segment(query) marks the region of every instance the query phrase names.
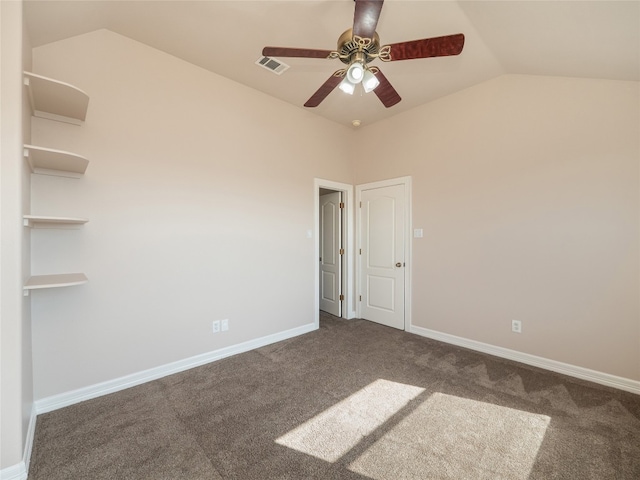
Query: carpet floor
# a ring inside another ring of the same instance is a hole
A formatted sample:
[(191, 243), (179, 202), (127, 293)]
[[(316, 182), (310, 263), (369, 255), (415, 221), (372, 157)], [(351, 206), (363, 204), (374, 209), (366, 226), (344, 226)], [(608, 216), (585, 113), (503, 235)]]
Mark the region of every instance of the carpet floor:
[(364, 479), (387, 480), (414, 479), (523, 479), (640, 480), (640, 396), (412, 335), (362, 320), (343, 321), (322, 313), (319, 330), (148, 383), (38, 416), (28, 480), (221, 479)]

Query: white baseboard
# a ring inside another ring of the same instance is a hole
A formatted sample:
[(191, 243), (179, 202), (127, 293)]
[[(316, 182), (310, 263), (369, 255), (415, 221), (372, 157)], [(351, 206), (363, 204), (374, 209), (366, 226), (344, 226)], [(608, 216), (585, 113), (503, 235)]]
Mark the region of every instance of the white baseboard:
[(109, 394), (199, 366), (234, 355), (245, 352), (310, 332), (318, 328), (318, 324), (313, 323), (220, 349), (195, 356), (182, 360), (90, 386), (40, 399), (35, 402), (35, 410), (38, 415), (104, 395)]
[(37, 416), (37, 411), (34, 404), (31, 409), (30, 419), (26, 436), (25, 443), (23, 458), (23, 462), (25, 465), (25, 472), (28, 473), (31, 457), (32, 451), (35, 435)]
[(640, 394), (640, 382), (633, 380), (581, 367), (520, 352), (513, 350), (484, 343), (412, 325), (411, 324), (409, 332), (432, 339), (481, 352), (559, 373), (637, 394)]
[(26, 480), (28, 475), (25, 463), (22, 461), (15, 465), (0, 470), (0, 480)]
[(0, 470), (0, 480), (26, 480), (28, 476), (28, 472), (32, 450), (34, 439), (36, 420), (36, 410), (34, 406), (32, 406), (29, 423), (25, 440), (25, 445), (23, 451), (23, 457), (22, 461), (15, 465)]
[(346, 313), (345, 319), (348, 320), (356, 319), (357, 318), (355, 310), (349, 309)]

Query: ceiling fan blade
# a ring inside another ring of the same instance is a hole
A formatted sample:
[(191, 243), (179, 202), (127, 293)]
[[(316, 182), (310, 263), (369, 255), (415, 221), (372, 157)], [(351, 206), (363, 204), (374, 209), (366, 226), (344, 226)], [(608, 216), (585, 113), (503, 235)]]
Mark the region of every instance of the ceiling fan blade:
[(389, 45), (390, 49), (390, 61), (433, 57), (450, 56), (460, 54), (463, 48), (465, 39), (464, 34), (455, 34), (446, 36), (397, 43)]
[(343, 79), (344, 70), (338, 70), (314, 93), (304, 105), (306, 107), (316, 107), (339, 85)]
[(263, 56), (272, 57), (293, 57), (316, 58), (328, 58), (332, 52), (331, 50), (323, 50), (299, 48), (275, 47), (268, 46), (263, 48), (262, 53)]
[(353, 29), (353, 35), (358, 37), (373, 39), (380, 14), (383, 4), (383, 0), (355, 0), (355, 7)]
[(383, 104), (387, 108), (391, 107), (395, 105), (401, 101), (401, 98), (395, 89), (386, 78), (379, 69), (375, 74), (376, 78), (380, 81), (380, 84), (373, 90)]

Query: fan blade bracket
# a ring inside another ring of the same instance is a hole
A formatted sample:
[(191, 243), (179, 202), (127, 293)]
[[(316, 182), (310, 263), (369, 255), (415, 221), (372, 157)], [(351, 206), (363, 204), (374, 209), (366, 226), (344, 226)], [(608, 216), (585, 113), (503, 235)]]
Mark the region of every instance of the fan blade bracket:
[(380, 60), (384, 62), (388, 62), (392, 60), (391, 55), (391, 45), (385, 45), (380, 48), (378, 53), (377, 56)]
[(358, 51), (363, 51), (369, 47), (374, 41), (374, 39), (372, 38), (365, 37), (365, 38), (355, 35), (353, 37), (353, 42), (357, 45)]
[(345, 58), (345, 56), (336, 51), (332, 51), (329, 55), (328, 59), (341, 59)]

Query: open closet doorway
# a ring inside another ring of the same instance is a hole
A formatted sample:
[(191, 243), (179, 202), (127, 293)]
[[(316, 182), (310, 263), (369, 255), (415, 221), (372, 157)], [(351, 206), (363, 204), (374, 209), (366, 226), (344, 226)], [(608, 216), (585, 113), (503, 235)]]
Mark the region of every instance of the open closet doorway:
[(343, 256), (345, 252), (342, 231), (344, 203), (342, 199), (342, 192), (321, 188), (319, 194), (319, 294), (319, 306), (320, 310), (338, 317), (342, 317), (342, 302), (344, 298), (342, 291)]
[(353, 246), (354, 226), (353, 203), (353, 186), (326, 180), (316, 179), (314, 183), (315, 249), (316, 254), (315, 285), (315, 308), (316, 322), (319, 326), (319, 314), (321, 310), (336, 316), (347, 319), (355, 318), (354, 289), (354, 265)]

